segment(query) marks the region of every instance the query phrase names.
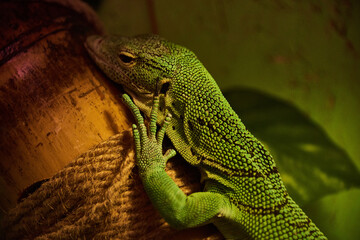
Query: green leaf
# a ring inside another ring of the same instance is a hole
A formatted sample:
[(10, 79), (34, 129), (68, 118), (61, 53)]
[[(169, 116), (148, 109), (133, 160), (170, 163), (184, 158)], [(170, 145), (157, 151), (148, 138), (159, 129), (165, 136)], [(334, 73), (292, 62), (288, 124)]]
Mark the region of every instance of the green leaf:
[(360, 230), (359, 226), (360, 220), (360, 206), (359, 202), (360, 196), (360, 189), (350, 189), (352, 190), (342, 192), (335, 194), (327, 196), (313, 203), (307, 205), (303, 207), (303, 210), (308, 213), (309, 216), (324, 233), (329, 239), (360, 239)]
[(226, 98), (242, 120), (246, 127), (261, 141), (267, 146), (274, 157), (282, 178), (290, 194), (299, 205), (302, 205), (321, 198), (326, 195), (340, 191), (355, 186), (360, 186), (360, 175), (355, 165), (344, 150), (335, 145), (328, 137), (321, 127), (314, 123), (305, 115), (292, 105), (286, 102), (254, 90), (246, 89), (233, 89), (224, 93)]

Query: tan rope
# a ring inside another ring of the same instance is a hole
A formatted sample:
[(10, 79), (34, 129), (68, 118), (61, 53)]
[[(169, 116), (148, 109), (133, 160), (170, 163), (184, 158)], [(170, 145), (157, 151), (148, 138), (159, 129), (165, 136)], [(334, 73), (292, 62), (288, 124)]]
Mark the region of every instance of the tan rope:
[[(164, 221), (153, 207), (144, 190), (135, 165), (133, 145), (133, 139), (131, 131), (125, 131), (120, 134), (114, 136), (105, 141), (83, 154), (77, 159), (69, 164), (38, 189), (9, 212), (4, 223), (7, 239), (169, 239), (177, 233)], [(170, 159), (166, 171), (182, 189), (187, 194), (200, 190), (200, 181), (198, 172), (186, 165), (182, 159)]]

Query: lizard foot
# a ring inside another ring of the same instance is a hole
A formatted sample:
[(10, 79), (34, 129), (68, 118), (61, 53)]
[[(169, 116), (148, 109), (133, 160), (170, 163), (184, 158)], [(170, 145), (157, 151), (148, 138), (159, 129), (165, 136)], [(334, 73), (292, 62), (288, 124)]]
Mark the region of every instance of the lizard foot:
[(165, 154), (162, 153), (162, 144), (167, 127), (171, 120), (171, 114), (169, 113), (166, 117), (159, 131), (156, 134), (157, 128), (156, 123), (159, 105), (159, 97), (155, 96), (150, 116), (149, 135), (145, 125), (144, 120), (140, 112), (139, 108), (135, 105), (131, 99), (128, 94), (123, 94), (123, 99), (132, 112), (136, 120), (136, 124), (133, 124), (133, 130), (135, 145), (136, 160), (141, 174), (145, 174), (150, 171), (153, 171), (157, 169), (164, 169), (167, 161), (172, 157), (175, 156), (176, 152), (174, 149), (170, 149), (165, 152)]

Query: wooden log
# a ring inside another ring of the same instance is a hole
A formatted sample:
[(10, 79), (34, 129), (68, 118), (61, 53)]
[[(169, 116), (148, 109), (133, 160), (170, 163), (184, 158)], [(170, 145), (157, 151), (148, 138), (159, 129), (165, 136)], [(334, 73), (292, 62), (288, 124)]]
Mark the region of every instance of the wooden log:
[(0, 189), (1, 193), (0, 208), (5, 211), (14, 206), (19, 195), (23, 189), (35, 182), (52, 176), (69, 162), (94, 145), (129, 127), (129, 122), (132, 118), (125, 106), (121, 104), (119, 92), (98, 70), (88, 56), (83, 44), (87, 36), (93, 34), (101, 34), (101, 31), (94, 22), (96, 19), (89, 8), (85, 10), (85, 15), (67, 7), (52, 3), (42, 2), (2, 2), (0, 9), (0, 50), (0, 177)]
[[(129, 128), (134, 121), (131, 113), (121, 101), (121, 91), (101, 73), (89, 57), (83, 45), (87, 36), (94, 34), (102, 34), (101, 25), (94, 12), (80, 1), (44, 0), (40, 1), (0, 2), (0, 195), (0, 218), (16, 205), (17, 200), (23, 190), (33, 183), (52, 177), (80, 155), (95, 145)], [(186, 194), (201, 190), (200, 179), (195, 169), (184, 163), (182, 159), (171, 159), (167, 169), (168, 173)], [(222, 239), (221, 235), (216, 230), (214, 226), (208, 226), (180, 231), (173, 230), (165, 223), (157, 230), (172, 239)], [(12, 227), (21, 229), (31, 236), (39, 236), (51, 230), (49, 225), (44, 228), (35, 225), (29, 229), (20, 220), (13, 223)], [(142, 223), (145, 232), (142, 238), (147, 240), (147, 235), (156, 221), (163, 222), (147, 198), (146, 209), (154, 212), (152, 218)], [(64, 220), (78, 209), (73, 209), (59, 219), (45, 219), (51, 216), (41, 216), (43, 222), (48, 223)], [(131, 232), (133, 223), (116, 222), (117, 226)], [(126, 213), (129, 218), (141, 214), (144, 209), (135, 207), (133, 212)], [(136, 191), (146, 199), (146, 194), (141, 187), (129, 188), (136, 195)], [(96, 231), (106, 231), (108, 225), (96, 226)], [(55, 232), (65, 226), (51, 225), (51, 229)], [(139, 185), (141, 181), (132, 179), (129, 183)], [(18, 209), (14, 208), (12, 214), (18, 215)], [(83, 237), (94, 233), (90, 232), (77, 237)], [(61, 192), (51, 194), (61, 197)], [(27, 212), (26, 218), (31, 217)], [(135, 235), (143, 234), (138, 231)], [(107, 214), (104, 219), (109, 219)], [(130, 205), (135, 203), (128, 201)]]

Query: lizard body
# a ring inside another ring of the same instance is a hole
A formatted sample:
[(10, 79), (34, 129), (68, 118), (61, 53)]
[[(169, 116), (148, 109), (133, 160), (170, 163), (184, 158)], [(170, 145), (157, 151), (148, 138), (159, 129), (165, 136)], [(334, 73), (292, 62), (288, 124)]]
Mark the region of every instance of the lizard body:
[[(107, 37), (91, 36), (86, 43), (86, 47), (91, 57), (110, 79), (122, 85), (131, 98), (126, 94), (124, 100), (133, 112), (138, 125), (133, 126), (136, 149), (137, 164), (146, 191), (154, 205), (169, 224), (178, 229), (213, 223), (227, 239), (327, 239), (288, 194), (271, 155), (264, 147), (246, 128), (222, 94), (215, 81), (194, 54), (190, 50), (153, 35), (143, 35), (131, 38), (111, 36)], [(164, 170), (166, 161), (176, 153), (173, 149), (162, 154), (162, 140), (165, 132), (172, 142), (176, 150), (191, 164), (199, 168), (204, 182), (204, 191), (186, 196), (175, 184)], [(150, 128), (148, 134), (139, 109), (150, 118)], [(163, 126), (156, 135), (156, 123)]]

